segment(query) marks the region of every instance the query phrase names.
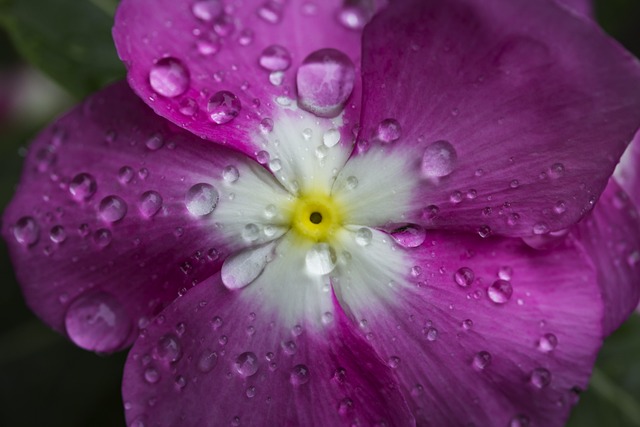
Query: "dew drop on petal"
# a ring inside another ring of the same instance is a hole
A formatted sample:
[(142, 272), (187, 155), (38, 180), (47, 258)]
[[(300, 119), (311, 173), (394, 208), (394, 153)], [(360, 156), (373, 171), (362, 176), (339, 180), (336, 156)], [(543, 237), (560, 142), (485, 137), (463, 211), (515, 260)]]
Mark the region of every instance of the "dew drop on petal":
[(327, 147), (332, 147), (339, 143), (341, 137), (340, 133), (337, 129), (333, 128), (328, 130), (323, 134), (323, 144)]
[(289, 52), (285, 47), (278, 45), (270, 45), (263, 50), (259, 58), (259, 64), (268, 71), (283, 71), (289, 68), (291, 64), (291, 56)]
[(55, 225), (50, 231), (49, 236), (51, 241), (55, 243), (59, 244), (63, 243), (66, 239), (67, 238), (67, 234), (64, 228), (65, 227), (63, 227), (59, 225)]
[(465, 330), (471, 330), (473, 327), (473, 321), (470, 319), (466, 319), (462, 321), (462, 328)]
[(185, 206), (190, 213), (197, 216), (204, 216), (210, 214), (216, 207), (219, 199), (219, 195), (216, 189), (212, 185), (204, 183), (199, 183), (192, 186), (187, 192), (185, 198)]
[(68, 336), (78, 346), (85, 349), (98, 352), (109, 352), (118, 349), (128, 338), (132, 325), (126, 309), (113, 295), (105, 292), (97, 292), (83, 295), (76, 299), (68, 308), (65, 315), (65, 325)]
[(421, 166), (422, 175), (428, 178), (437, 178), (446, 176), (452, 173), (455, 169), (457, 162), (457, 153), (454, 147), (447, 141), (441, 140), (433, 143), (426, 148), (423, 154)]
[(282, 12), (283, 2), (280, 0), (266, 0), (259, 8), (257, 12), (259, 17), (265, 21), (271, 24), (276, 24), (280, 22), (282, 18)]
[(176, 362), (181, 358), (182, 354), (182, 349), (177, 336), (171, 333), (163, 336), (158, 342), (154, 350), (154, 356), (158, 359), (162, 360), (168, 363)]
[(290, 377), (290, 382), (295, 386), (299, 386), (305, 384), (309, 382), (310, 372), (309, 374), (309, 369), (306, 365), (302, 364), (297, 364), (299, 365), (294, 366), (291, 372)]
[(199, 370), (204, 373), (210, 372), (216, 366), (218, 359), (218, 354), (215, 352), (209, 350), (205, 350), (201, 355), (198, 360), (197, 365)]
[(408, 248), (414, 248), (419, 246), (423, 244), (426, 238), (426, 230), (422, 227), (418, 225), (411, 224), (399, 228), (391, 232), (391, 235), (396, 242), (401, 246)]
[(274, 127), (274, 123), (272, 119), (270, 118), (265, 118), (261, 120), (259, 127), (260, 127), (260, 131), (264, 134), (268, 134), (272, 132)]
[(530, 426), (530, 422), (529, 418), (523, 415), (516, 415), (511, 419), (509, 423), (509, 427), (528, 427)]
[(509, 281), (512, 279), (513, 273), (513, 269), (509, 266), (501, 266), (498, 271), (498, 277), (503, 280)]
[(100, 248), (103, 248), (107, 246), (111, 243), (112, 239), (112, 234), (110, 230), (106, 229), (97, 229), (94, 235), (94, 241), (96, 245)]
[(190, 77), (188, 71), (181, 61), (172, 57), (167, 57), (159, 60), (153, 65), (149, 74), (149, 82), (153, 90), (159, 94), (166, 97), (175, 97), (184, 93), (188, 88), (190, 81)]
[(216, 124), (225, 124), (237, 117), (241, 109), (241, 103), (237, 96), (231, 92), (227, 91), (219, 91), (210, 98), (207, 105), (207, 110), (209, 118)]
[(150, 384), (154, 384), (158, 382), (160, 379), (160, 374), (155, 368), (151, 367), (148, 367), (144, 372), (144, 378), (146, 382)]
[(547, 386), (551, 383), (552, 376), (550, 371), (544, 368), (537, 368), (532, 371), (530, 378), (530, 381), (533, 386), (537, 388), (541, 389)]
[(134, 169), (129, 166), (124, 166), (119, 169), (118, 174), (118, 179), (122, 184), (126, 184), (130, 183), (133, 179), (135, 174)]
[(438, 335), (438, 331), (436, 328), (430, 327), (428, 328), (426, 328), (423, 332), (426, 337), (428, 341), (434, 341), (436, 340)]
[(367, 246), (371, 244), (373, 238), (373, 234), (371, 230), (369, 228), (363, 227), (359, 229), (358, 229), (355, 235), (355, 240), (358, 245), (363, 246)]
[(31, 217), (27, 216), (19, 219), (13, 229), (13, 235), (17, 242), (25, 246), (30, 246), (34, 244), (39, 240), (40, 232), (40, 228), (36, 221)]
[(255, 280), (262, 272), (273, 256), (274, 242), (268, 244), (244, 250), (226, 258), (222, 266), (221, 273), (221, 278), (224, 285), (230, 289), (238, 289), (246, 286)]
[(144, 217), (149, 218), (153, 217), (162, 207), (163, 203), (163, 198), (158, 192), (150, 190), (152, 191), (147, 191), (141, 195), (140, 200), (139, 198), (138, 208), (140, 212)]
[(509, 301), (512, 295), (513, 291), (512, 286), (510, 282), (505, 280), (500, 279), (493, 282), (491, 286), (487, 290), (487, 295), (489, 299), (493, 302), (497, 304), (503, 304)]
[(353, 89), (355, 80), (355, 68), (351, 59), (341, 51), (331, 48), (326, 48), (314, 52), (307, 56), (297, 71), (296, 79), (299, 97), (298, 103), (301, 108), (318, 116), (331, 118), (336, 116), (342, 112), (343, 108)]
[(393, 142), (399, 139), (401, 135), (401, 129), (400, 125), (397, 120), (389, 118), (384, 120), (378, 125), (376, 135), (377, 139), (383, 142), (388, 143)]
[(244, 377), (248, 377), (254, 375), (258, 371), (259, 365), (258, 359), (256, 355), (252, 352), (244, 352), (238, 356), (235, 360), (234, 364), (234, 368), (238, 374)]
[(232, 165), (228, 165), (223, 169), (222, 174), (223, 180), (228, 183), (232, 183), (236, 182), (239, 178), (239, 172), (237, 168), (236, 167)]
[(461, 267), (455, 272), (453, 277), (456, 284), (464, 288), (468, 287), (472, 284), (475, 277), (473, 270), (467, 267)]
[(354, 30), (361, 30), (370, 21), (373, 16), (375, 11), (373, 2), (366, 0), (346, 0), (337, 17), (339, 22), (346, 28)]
[(558, 341), (555, 335), (551, 333), (547, 333), (539, 339), (537, 348), (542, 352), (547, 353), (552, 352), (556, 348)]
[(97, 189), (97, 184), (95, 178), (89, 174), (85, 173), (80, 173), (73, 178), (69, 184), (69, 191), (73, 198), (77, 200), (86, 200), (93, 196)]
[(164, 140), (163, 136), (159, 133), (155, 133), (149, 137), (146, 141), (145, 144), (148, 149), (154, 151), (160, 149), (164, 144)]
[(122, 219), (126, 215), (128, 208), (126, 203), (123, 199), (119, 197), (114, 195), (110, 195), (102, 199), (99, 205), (98, 211), (101, 219), (106, 222), (113, 223), (118, 221)]
[(480, 351), (474, 355), (472, 365), (477, 369), (482, 370), (489, 366), (491, 362), (492, 358), (491, 354), (489, 352), (485, 351)]
[(399, 357), (395, 356), (391, 356), (388, 360), (387, 363), (389, 367), (393, 368), (397, 368), (400, 364), (401, 360)]
[(337, 260), (335, 251), (328, 243), (317, 243), (308, 251), (305, 257), (306, 267), (311, 274), (320, 275), (328, 274), (335, 268)]
[(201, 0), (194, 3), (191, 9), (194, 16), (199, 19), (203, 21), (207, 22), (211, 21), (216, 18), (222, 13), (223, 9), (222, 4), (220, 0)]

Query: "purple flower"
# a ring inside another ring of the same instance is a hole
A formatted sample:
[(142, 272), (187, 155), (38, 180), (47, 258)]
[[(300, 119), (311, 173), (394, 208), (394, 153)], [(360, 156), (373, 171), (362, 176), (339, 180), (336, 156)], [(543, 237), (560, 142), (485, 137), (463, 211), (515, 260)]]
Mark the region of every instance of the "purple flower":
[(132, 346), (124, 372), (123, 392), (128, 426), (305, 425), (467, 425), (490, 426), (561, 425), (584, 388), (603, 338), (620, 324), (638, 302), (638, 211), (609, 176), (640, 124), (640, 65), (590, 21), (548, 0), (396, 0), (377, 14), (372, 1), (218, 1), (122, 0), (113, 32), (118, 52), (128, 68), (129, 86), (120, 82), (97, 93), (45, 131), (32, 143), (19, 189), (4, 215), (4, 231), (28, 305), (47, 323), (83, 348), (103, 353)]

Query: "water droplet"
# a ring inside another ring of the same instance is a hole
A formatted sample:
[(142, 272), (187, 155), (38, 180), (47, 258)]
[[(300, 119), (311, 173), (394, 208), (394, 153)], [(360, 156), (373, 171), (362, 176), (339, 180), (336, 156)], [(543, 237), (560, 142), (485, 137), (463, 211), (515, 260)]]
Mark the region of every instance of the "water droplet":
[(255, 280), (262, 272), (273, 256), (273, 252), (274, 242), (268, 244), (244, 250), (229, 257), (224, 261), (221, 271), (221, 277), (225, 286), (230, 289), (238, 289), (246, 286)]
[(158, 371), (154, 368), (150, 367), (146, 369), (144, 373), (144, 380), (150, 384), (154, 384), (157, 383), (160, 379), (160, 375)]
[(283, 2), (279, 0), (267, 0), (258, 10), (258, 16), (265, 21), (272, 24), (276, 24), (280, 22), (282, 15)]
[(190, 213), (197, 216), (204, 216), (210, 214), (216, 207), (219, 199), (219, 195), (216, 189), (212, 185), (204, 183), (199, 183), (192, 186), (187, 192), (185, 198), (185, 206)]
[(542, 223), (538, 223), (534, 224), (533, 229), (533, 233), (536, 235), (540, 235), (549, 233), (550, 230), (548, 225), (546, 223), (540, 222)]
[(202, 354), (198, 360), (198, 368), (201, 372), (205, 373), (209, 372), (214, 369), (217, 363), (218, 357), (217, 353), (209, 350), (205, 350)]
[(320, 275), (328, 274), (335, 268), (337, 260), (335, 251), (328, 243), (316, 243), (307, 253), (305, 259), (307, 269), (311, 274)]
[(388, 118), (384, 120), (378, 125), (377, 130), (376, 137), (381, 141), (387, 143), (393, 142), (399, 139), (401, 135), (401, 129), (400, 125), (397, 120)]
[(222, 13), (223, 9), (222, 4), (220, 0), (202, 0), (194, 3), (192, 7), (192, 12), (195, 17), (206, 22), (209, 22), (218, 17)]
[(110, 230), (104, 229), (97, 229), (94, 235), (94, 241), (96, 245), (100, 248), (103, 248), (107, 246), (111, 243), (112, 239), (112, 234)]
[(123, 199), (119, 197), (114, 195), (110, 195), (102, 199), (99, 206), (99, 214), (101, 219), (106, 222), (113, 223), (118, 221), (122, 219), (126, 215), (128, 208), (126, 203)]
[(247, 46), (251, 44), (253, 42), (255, 34), (251, 29), (245, 28), (240, 33), (238, 39), (238, 43), (242, 46)]
[(346, 1), (337, 16), (340, 23), (346, 28), (354, 30), (361, 30), (370, 21), (374, 14), (375, 10), (373, 6), (373, 2), (366, 0), (352, 0), (350, 1)]
[(232, 165), (228, 165), (223, 169), (222, 176), (224, 181), (228, 183), (232, 183), (236, 182), (239, 178), (239, 173), (238, 169), (234, 166)]
[(555, 163), (550, 167), (549, 172), (549, 176), (552, 178), (557, 179), (563, 176), (565, 172), (565, 168), (563, 164), (561, 163)]
[(105, 292), (97, 292), (80, 296), (69, 307), (65, 315), (65, 325), (68, 336), (78, 347), (97, 352), (109, 352), (119, 349), (126, 341), (129, 336), (132, 324), (125, 307), (112, 295)]
[(537, 349), (542, 352), (547, 353), (552, 352), (556, 347), (558, 342), (557, 338), (554, 334), (548, 333), (539, 338)]
[(457, 153), (454, 147), (447, 141), (441, 140), (430, 145), (424, 150), (421, 166), (422, 175), (428, 178), (435, 178), (444, 177), (451, 174), (455, 169), (457, 162)]
[(246, 224), (242, 231), (242, 237), (247, 241), (251, 242), (257, 240), (260, 235), (260, 229), (256, 224), (250, 223), (251, 224)]
[(268, 71), (282, 71), (288, 69), (291, 64), (291, 56), (288, 50), (282, 46), (278, 45), (271, 45), (263, 50), (259, 58), (259, 64)]
[(237, 357), (234, 363), (234, 367), (237, 373), (244, 377), (248, 377), (254, 375), (258, 371), (259, 365), (258, 359), (253, 352), (244, 352)]
[(140, 196), (138, 207), (140, 212), (144, 217), (149, 218), (153, 217), (161, 208), (163, 204), (163, 198), (158, 192), (154, 191), (147, 191)]
[(508, 281), (510, 281), (513, 275), (513, 269), (509, 266), (501, 266), (498, 271), (498, 277), (503, 280)]
[(264, 134), (268, 134), (272, 132), (273, 131), (274, 123), (272, 119), (270, 118), (264, 118), (260, 123), (260, 131)]
[(465, 288), (470, 286), (472, 284), (475, 277), (473, 270), (467, 267), (461, 267), (455, 272), (453, 277), (455, 282), (461, 287)]
[(299, 386), (305, 384), (309, 382), (310, 376), (309, 370), (307, 366), (303, 364), (299, 364), (294, 366), (291, 372), (290, 377), (290, 382), (295, 386)]
[(395, 356), (391, 356), (388, 361), (387, 363), (389, 367), (393, 368), (397, 368), (400, 364), (401, 360), (399, 357)]
[(62, 226), (58, 225), (53, 227), (50, 231), (49, 238), (50, 236), (51, 241), (58, 244), (63, 243), (66, 239), (67, 235), (65, 230)]
[(160, 149), (164, 144), (164, 140), (163, 136), (159, 133), (155, 133), (148, 138), (145, 143), (146, 147), (150, 150), (154, 151)]
[(178, 361), (182, 355), (182, 350), (179, 342), (178, 337), (173, 334), (166, 334), (159, 340), (154, 350), (155, 357), (169, 363)]
[(323, 135), (323, 144), (327, 147), (332, 147), (336, 145), (340, 140), (341, 136), (339, 130), (338, 130), (334, 128), (327, 130)]
[(190, 98), (185, 98), (180, 101), (179, 108), (179, 112), (184, 115), (187, 116), (191, 117), (191, 116), (195, 115), (198, 110), (198, 106), (196, 101), (194, 99)]
[(338, 412), (341, 416), (345, 417), (349, 415), (353, 408), (354, 404), (352, 400), (348, 398), (344, 398), (339, 402), (338, 407)]
[(462, 323), (462, 328), (465, 330), (471, 330), (473, 326), (473, 321), (470, 319), (465, 319)]
[(396, 242), (400, 245), (407, 248), (414, 248), (419, 246), (423, 244), (426, 238), (426, 230), (422, 227), (418, 225), (411, 224), (399, 228), (391, 232), (391, 235)]
[(513, 291), (511, 283), (508, 281), (499, 279), (493, 282), (493, 283), (487, 290), (487, 295), (489, 299), (493, 302), (497, 304), (503, 304), (509, 301), (512, 295)]
[(13, 229), (13, 234), (17, 242), (25, 246), (30, 246), (34, 244), (39, 240), (40, 232), (40, 228), (36, 221), (31, 217), (26, 216), (19, 219)]
[(69, 184), (69, 191), (74, 199), (79, 200), (86, 200), (93, 196), (97, 190), (97, 186), (95, 178), (89, 174), (85, 173), (81, 173), (76, 175)]
[(190, 79), (188, 71), (181, 61), (172, 57), (167, 57), (159, 60), (153, 65), (149, 74), (149, 82), (153, 90), (159, 94), (166, 97), (175, 97), (184, 93), (189, 87)]
[(544, 368), (536, 368), (531, 372), (530, 380), (531, 384), (537, 388), (541, 389), (548, 386), (551, 382), (552, 378), (551, 372)]
[(339, 50), (329, 48), (316, 51), (307, 56), (298, 70), (296, 78), (299, 98), (298, 102), (300, 107), (318, 116), (331, 118), (337, 116), (342, 110), (353, 89), (355, 78), (355, 67), (350, 58)]
[(529, 418), (523, 415), (516, 415), (511, 419), (509, 423), (509, 427), (528, 427), (530, 426), (530, 422)]
[(210, 98), (207, 105), (207, 111), (211, 120), (217, 124), (225, 124), (237, 117), (241, 109), (241, 103), (237, 96), (231, 92), (227, 91), (219, 91)]
[(373, 238), (373, 234), (371, 230), (369, 228), (363, 227), (359, 229), (358, 229), (355, 235), (355, 240), (358, 245), (363, 246), (367, 246), (371, 244)]
[(437, 338), (438, 334), (438, 330), (432, 327), (428, 327), (430, 328), (425, 328), (425, 330), (423, 330), (423, 332), (426, 337), (428, 341), (435, 341)]
[(270, 157), (269, 153), (263, 150), (260, 150), (256, 155), (256, 160), (261, 164), (267, 164), (269, 161)]
[(134, 171), (131, 167), (127, 166), (124, 166), (119, 169), (118, 174), (118, 180), (123, 184), (127, 184), (131, 182), (134, 177)]
[(350, 176), (346, 178), (345, 183), (345, 189), (348, 190), (354, 190), (358, 185), (358, 179), (354, 176)]
[(489, 352), (485, 351), (481, 351), (477, 353), (476, 353), (473, 358), (473, 362), (472, 362), (474, 367), (480, 370), (482, 370), (489, 366), (491, 362), (492, 358), (491, 354)]

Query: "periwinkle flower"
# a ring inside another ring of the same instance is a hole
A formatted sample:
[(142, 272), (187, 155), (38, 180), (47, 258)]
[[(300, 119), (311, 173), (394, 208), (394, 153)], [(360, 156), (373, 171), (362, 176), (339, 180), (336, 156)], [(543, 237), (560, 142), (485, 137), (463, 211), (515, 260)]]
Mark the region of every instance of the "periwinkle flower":
[(103, 89), (45, 131), (32, 143), (20, 186), (4, 217), (4, 231), (28, 305), (47, 323), (81, 347), (105, 354), (133, 345), (124, 371), (123, 393), (128, 426), (303, 425), (553, 426), (562, 424), (585, 386), (603, 338), (619, 325), (638, 302), (638, 265), (623, 261), (638, 252), (640, 236), (637, 211), (614, 181), (604, 190), (616, 164), (640, 124), (640, 65), (588, 20), (548, 0), (396, 0), (378, 11), (372, 1), (200, 0), (122, 0), (113, 32), (118, 52), (128, 68), (128, 81)]

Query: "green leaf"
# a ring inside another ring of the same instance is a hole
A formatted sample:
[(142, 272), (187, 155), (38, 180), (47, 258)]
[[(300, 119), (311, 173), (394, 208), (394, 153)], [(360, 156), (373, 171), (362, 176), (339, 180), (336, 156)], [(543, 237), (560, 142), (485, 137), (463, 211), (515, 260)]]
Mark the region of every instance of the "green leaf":
[(584, 393), (568, 424), (569, 427), (640, 427), (640, 316), (634, 315), (617, 331), (607, 339), (598, 359), (588, 390)]
[(42, 70), (76, 97), (81, 98), (115, 80), (123, 78), (125, 71), (117, 56), (111, 35), (111, 28), (113, 24), (113, 14), (118, 0), (0, 0), (0, 23), (7, 31), (20, 54), (31, 63)]

